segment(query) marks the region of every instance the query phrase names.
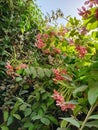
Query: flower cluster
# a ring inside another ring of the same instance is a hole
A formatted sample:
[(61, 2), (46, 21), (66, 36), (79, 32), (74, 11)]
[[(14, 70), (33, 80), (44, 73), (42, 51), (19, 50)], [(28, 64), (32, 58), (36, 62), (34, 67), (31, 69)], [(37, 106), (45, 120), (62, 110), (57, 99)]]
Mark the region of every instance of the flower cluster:
[(9, 61), (8, 61), (5, 66), (7, 70), (6, 73), (11, 77), (14, 79), (16, 78), (14, 77), (21, 76), (15, 72), (17, 71), (15, 70), (26, 69), (28, 66), (25, 64), (21, 64), (15, 67), (12, 66)]
[(77, 47), (76, 45), (76, 50), (78, 51), (80, 59), (81, 58), (83, 58), (87, 53), (87, 48), (83, 46), (78, 45)]
[(71, 38), (69, 38), (68, 41), (69, 45), (74, 45), (75, 44), (73, 39)]
[(89, 6), (88, 7), (92, 8), (94, 5), (98, 5), (98, 0), (87, 0), (87, 2), (86, 0), (84, 4)]
[(56, 81), (61, 80), (65, 80), (65, 77), (64, 79), (63, 74), (66, 74), (67, 73), (66, 70), (63, 70), (53, 69), (53, 74), (54, 72), (55, 78), (52, 80)]
[(67, 111), (69, 109), (73, 110), (75, 107), (75, 105), (71, 103), (65, 102), (64, 98), (60, 93), (55, 90), (54, 89), (54, 93), (52, 97), (55, 101), (56, 99), (56, 104), (58, 107), (59, 105), (62, 111)]
[(42, 39), (42, 35), (40, 34), (39, 33), (36, 37), (37, 41), (35, 44), (35, 47), (36, 45), (38, 49), (43, 49), (41, 48), (45, 47), (45, 44)]
[(87, 34), (88, 31), (85, 26), (81, 28), (79, 28), (79, 31), (80, 35), (84, 35)]
[(20, 65), (16, 67), (16, 70), (25, 69), (29, 67), (25, 64), (21, 63)]
[(95, 11), (95, 17), (98, 21), (98, 7)]
[(91, 11), (86, 9), (83, 5), (82, 8), (83, 9), (78, 9), (79, 13), (77, 13), (85, 19), (88, 18), (88, 17), (91, 13)]

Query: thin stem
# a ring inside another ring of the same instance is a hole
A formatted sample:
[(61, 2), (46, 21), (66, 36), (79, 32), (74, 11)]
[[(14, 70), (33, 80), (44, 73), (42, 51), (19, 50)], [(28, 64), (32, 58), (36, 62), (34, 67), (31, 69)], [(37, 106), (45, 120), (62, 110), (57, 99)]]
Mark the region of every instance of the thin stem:
[(83, 130), (83, 129), (85, 126), (86, 122), (87, 122), (89, 117), (92, 113), (98, 104), (98, 102), (93, 106), (91, 106), (90, 110), (89, 110), (87, 115), (83, 123), (82, 124), (81, 128), (78, 130)]

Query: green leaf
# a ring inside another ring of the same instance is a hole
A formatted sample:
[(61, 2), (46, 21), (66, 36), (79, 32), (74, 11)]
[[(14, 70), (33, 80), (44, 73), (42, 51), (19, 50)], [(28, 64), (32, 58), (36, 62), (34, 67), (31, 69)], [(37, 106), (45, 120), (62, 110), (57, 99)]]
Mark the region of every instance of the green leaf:
[(32, 78), (36, 78), (37, 77), (37, 73), (35, 68), (34, 67), (30, 67), (31, 75), (32, 73)]
[(85, 91), (88, 87), (87, 85), (83, 85), (77, 88), (73, 91), (73, 95), (76, 96), (77, 93)]
[(52, 73), (52, 71), (48, 69), (47, 70), (45, 67), (44, 72), (47, 77), (50, 77)]
[(44, 71), (42, 68), (38, 68), (37, 70), (39, 77), (40, 79), (41, 77), (41, 79), (45, 76)]
[(44, 113), (42, 109), (39, 109), (38, 114), (38, 115), (43, 116)]
[(80, 126), (81, 125), (77, 122), (79, 121), (77, 121), (71, 117), (67, 118), (62, 118), (60, 119), (66, 120), (66, 121), (71, 123), (73, 125), (79, 128)]
[(26, 109), (27, 105), (25, 104), (22, 105), (18, 108), (23, 111)]
[(7, 120), (9, 115), (8, 111), (4, 111), (3, 116), (5, 123)]
[(24, 126), (26, 128), (33, 127), (33, 124), (31, 123), (25, 123)]
[(31, 108), (26, 108), (24, 112), (25, 117), (29, 116), (31, 114), (32, 110)]
[(72, 130), (69, 128), (57, 128), (57, 130)]
[(24, 102), (21, 98), (17, 97), (16, 98), (20, 103), (24, 103)]
[(43, 118), (45, 117), (41, 118), (41, 122), (46, 125), (49, 125), (50, 123), (49, 119), (47, 118)]
[(16, 82), (18, 82), (22, 81), (22, 77), (16, 77)]
[(8, 127), (11, 123), (12, 125), (12, 123), (14, 120), (15, 119), (11, 116), (10, 116), (7, 121), (7, 125)]
[(13, 114), (13, 118), (14, 117), (19, 120), (21, 120), (21, 118), (19, 114)]
[(94, 121), (88, 122), (84, 125), (90, 128), (94, 127), (98, 128), (98, 120)]
[(98, 115), (92, 115), (87, 119), (98, 119)]
[(5, 126), (2, 126), (1, 129), (4, 130), (9, 130), (9, 128)]
[(60, 127), (61, 125), (61, 128), (65, 128), (68, 123), (66, 120), (62, 120), (61, 123)]
[(91, 106), (95, 103), (98, 97), (98, 87), (91, 87), (88, 92), (88, 100)]
[(54, 117), (50, 115), (46, 117), (53, 123), (57, 125), (58, 125), (58, 120)]
[(42, 116), (38, 115), (33, 116), (31, 119), (34, 120), (34, 121), (42, 118)]

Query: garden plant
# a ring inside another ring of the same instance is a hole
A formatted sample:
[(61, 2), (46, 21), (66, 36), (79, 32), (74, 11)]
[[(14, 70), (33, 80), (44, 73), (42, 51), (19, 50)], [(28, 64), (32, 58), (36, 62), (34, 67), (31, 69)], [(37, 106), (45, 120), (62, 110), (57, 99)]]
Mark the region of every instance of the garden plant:
[[(83, 6), (78, 10), (78, 14), (82, 17), (80, 20), (75, 17), (74, 18), (70, 17), (65, 18), (63, 14), (59, 9), (57, 12), (52, 11), (52, 16), (48, 16), (47, 15), (45, 19), (41, 11), (37, 5), (35, 0), (1, 0), (0, 3), (0, 130), (67, 130), (98, 130), (98, 0), (86, 0)], [(58, 26), (49, 24), (49, 22), (55, 21), (59, 16), (65, 19), (65, 25)]]

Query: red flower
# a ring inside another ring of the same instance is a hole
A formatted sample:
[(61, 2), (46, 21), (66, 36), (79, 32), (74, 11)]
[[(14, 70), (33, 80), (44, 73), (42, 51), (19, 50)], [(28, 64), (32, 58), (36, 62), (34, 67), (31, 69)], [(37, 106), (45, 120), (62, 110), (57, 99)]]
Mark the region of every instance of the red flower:
[(79, 33), (83, 35), (87, 34), (88, 31), (87, 30), (85, 26), (79, 29)]
[(98, 21), (98, 7), (95, 11), (95, 17)]
[(86, 19), (91, 13), (91, 11), (89, 10), (85, 10), (87, 9), (83, 6), (82, 5), (82, 9), (78, 9), (79, 13), (78, 14), (84, 18)]
[(36, 45), (38, 49), (43, 49), (41, 48), (45, 47), (45, 44), (44, 44), (42, 39), (40, 39), (36, 42), (38, 43), (35, 43), (35, 47)]
[(59, 54), (61, 53), (61, 50), (57, 48), (53, 48), (54, 53)]
[(7, 62), (5, 68), (6, 66), (7, 70), (13, 71), (13, 66), (10, 65), (10, 62)]
[(83, 46), (78, 46), (80, 45), (76, 46), (76, 50), (78, 51), (79, 55), (79, 57), (83, 58), (86, 54), (87, 52), (87, 48)]
[(66, 74), (66, 70), (61, 70), (61, 71), (57, 69), (53, 69), (53, 74), (54, 72), (55, 78), (52, 80), (56, 81), (61, 80), (65, 80), (65, 78), (61, 75)]
[(72, 111), (75, 107), (75, 105), (74, 104), (65, 102), (64, 98), (60, 93), (55, 90), (54, 89), (54, 93), (52, 97), (55, 101), (56, 99), (56, 104), (58, 107), (59, 105), (62, 111), (67, 111), (68, 109), (72, 109)]
[(86, 0), (84, 4), (89, 6), (91, 8), (95, 5), (97, 5), (98, 4), (98, 0), (87, 0), (87, 2)]
[(68, 41), (70, 45), (74, 45), (74, 43), (73, 39), (69, 38), (71, 39), (68, 39)]
[(21, 63), (20, 65), (16, 67), (16, 70), (25, 69), (28, 67), (26, 64)]

